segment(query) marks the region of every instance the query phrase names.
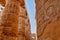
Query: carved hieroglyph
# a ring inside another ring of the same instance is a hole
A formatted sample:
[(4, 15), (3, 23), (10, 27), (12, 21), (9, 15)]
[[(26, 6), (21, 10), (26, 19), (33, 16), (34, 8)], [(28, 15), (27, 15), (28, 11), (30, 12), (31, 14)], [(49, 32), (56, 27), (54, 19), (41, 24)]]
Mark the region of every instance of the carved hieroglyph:
[(2, 18), (1, 16), (2, 20), (1, 18), (2, 22), (1, 24), (2, 30), (1, 34), (0, 32), (1, 36), (0, 40), (30, 40), (30, 33), (31, 35), (30, 28), (30, 23), (29, 19), (26, 8), (25, 9), (25, 5), (24, 0), (6, 0), (6, 4), (5, 7), (2, 12)]
[(37, 30), (37, 39), (40, 40), (59, 40), (60, 36), (60, 0), (35, 0), (36, 4), (36, 16)]
[[(25, 40), (30, 40), (31, 36), (30, 26), (30, 22), (29, 19), (28, 14), (25, 8), (21, 6), (20, 8), (20, 12), (19, 16), (20, 14), (19, 19), (19, 32), (20, 36), (22, 33), (25, 38)], [(23, 32), (23, 30), (24, 30), (24, 31)]]
[[(19, 11), (20, 11), (20, 8), (19, 5), (20, 5), (18, 1), (17, 2), (16, 1), (13, 1), (11, 0), (11, 1), (10, 0), (9, 1), (6, 1), (6, 5), (5, 5), (5, 8), (3, 9), (3, 11), (2, 11), (2, 19), (1, 20), (2, 20), (1, 26), (3, 27), (3, 31), (1, 35), (3, 37), (0, 40), (17, 40), (17, 37), (18, 37), (18, 22), (20, 22), (18, 21), (19, 20)], [(12, 2), (11, 1), (12, 1)], [(9, 3), (10, 2), (10, 3)]]

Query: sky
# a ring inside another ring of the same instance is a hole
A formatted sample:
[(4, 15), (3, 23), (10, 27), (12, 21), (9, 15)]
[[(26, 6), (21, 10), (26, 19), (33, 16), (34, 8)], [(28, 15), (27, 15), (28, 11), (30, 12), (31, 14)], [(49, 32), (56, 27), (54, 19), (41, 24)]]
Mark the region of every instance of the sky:
[(0, 3), (0, 5), (0, 12), (2, 7)]
[(31, 27), (31, 31), (32, 33), (36, 33), (36, 26), (35, 15), (35, 5), (34, 0), (26, 0), (26, 5), (28, 12), (30, 20)]

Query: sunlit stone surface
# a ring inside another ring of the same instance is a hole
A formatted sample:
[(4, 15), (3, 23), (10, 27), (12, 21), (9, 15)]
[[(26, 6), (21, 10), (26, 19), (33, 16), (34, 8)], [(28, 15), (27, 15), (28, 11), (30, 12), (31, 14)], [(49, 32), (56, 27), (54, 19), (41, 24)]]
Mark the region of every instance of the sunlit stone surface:
[(35, 0), (36, 4), (36, 15), (37, 29), (37, 39), (40, 40), (59, 40), (60, 36), (60, 0)]
[(1, 21), (2, 19), (0, 27), (2, 27), (1, 30), (3, 31), (0, 31), (1, 33), (0, 32), (1, 36), (0, 34), (0, 40), (30, 40), (31, 36), (30, 26), (30, 22), (29, 17), (27, 11), (25, 7), (25, 0), (6, 0), (6, 4), (5, 5), (5, 0), (3, 1), (1, 0), (0, 3), (2, 5), (5, 7), (2, 12), (2, 14)]
[(36, 35), (37, 34), (33, 33), (31, 35), (31, 40), (36, 40)]

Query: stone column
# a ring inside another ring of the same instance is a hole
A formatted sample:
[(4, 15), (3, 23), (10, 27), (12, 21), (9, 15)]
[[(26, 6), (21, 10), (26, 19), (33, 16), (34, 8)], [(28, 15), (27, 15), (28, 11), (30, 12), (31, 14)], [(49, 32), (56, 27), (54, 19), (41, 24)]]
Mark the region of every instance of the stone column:
[(36, 16), (37, 30), (37, 39), (40, 40), (60, 40), (60, 0), (35, 0), (36, 4)]
[(0, 40), (17, 40), (18, 34), (18, 26), (19, 22), (18, 24), (19, 20), (19, 16), (20, 8), (20, 4), (18, 0), (6, 0), (6, 4), (4, 10), (3, 8), (2, 14), (1, 21), (2, 19), (1, 26), (3, 27), (3, 31), (1, 35), (2, 35), (2, 39), (1, 37)]
[(25, 4), (25, 0), (20, 0), (20, 11), (19, 22), (20, 20), (19, 25), (19, 29), (20, 33), (19, 31), (20, 36), (22, 33), (25, 38), (25, 40), (30, 40), (31, 36), (30, 23), (29, 17), (27, 12)]
[[(17, 12), (19, 13), (19, 16), (18, 17), (20, 18), (18, 20), (19, 22), (18, 22), (19, 24), (18, 24), (19, 26), (17, 26), (18, 27), (18, 37), (17, 37), (17, 40), (30, 40), (31, 37), (31, 30), (30, 30), (30, 20), (29, 20), (29, 17), (25, 6), (25, 0), (18, 0), (18, 3), (16, 2), (16, 0), (15, 1), (13, 0), (11, 1), (11, 0), (10, 1), (9, 0), (6, 1), (8, 2), (6, 5), (10, 6), (10, 7), (13, 6), (13, 4), (10, 5), (8, 3), (12, 2), (12, 3), (16, 4), (16, 6), (19, 6), (19, 11), (18, 10), (16, 11)], [(8, 11), (6, 10), (7, 8), (6, 8), (7, 6), (5, 6), (5, 9), (4, 9), (3, 13), (6, 13), (6, 12), (4, 12), (4, 11), (7, 11), (8, 14)], [(13, 9), (12, 12), (13, 12), (13, 10), (15, 9), (14, 7), (13, 8), (8, 8), (8, 10)], [(0, 1), (0, 4), (2, 2), (3, 3), (2, 5), (4, 4), (5, 5), (2, 0)], [(2, 20), (4, 19), (4, 18)], [(13, 1), (14, 1), (14, 2)], [(6, 14), (5, 14), (6, 15)], [(3, 15), (4, 16), (4, 15)]]

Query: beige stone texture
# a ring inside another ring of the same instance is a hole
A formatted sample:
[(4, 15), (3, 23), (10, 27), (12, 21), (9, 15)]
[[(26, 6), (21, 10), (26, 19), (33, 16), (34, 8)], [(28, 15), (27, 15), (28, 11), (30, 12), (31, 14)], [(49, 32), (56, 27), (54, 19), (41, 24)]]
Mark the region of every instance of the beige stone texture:
[(37, 40), (60, 40), (60, 0), (35, 0), (36, 4), (36, 16), (37, 30)]
[[(30, 40), (31, 37), (30, 33), (31, 34), (31, 31), (30, 31), (30, 20), (29, 20), (29, 17), (25, 6), (25, 3), (24, 3), (25, 1), (24, 0), (6, 0), (6, 4), (5, 3), (3, 3), (3, 0), (2, 3), (1, 3), (1, 0), (0, 2), (2, 5), (4, 4), (5, 8), (3, 9), (3, 11), (2, 11), (2, 17), (1, 18), (2, 21), (1, 21), (1, 27), (2, 27), (1, 29), (2, 29), (2, 32), (0, 33), (1, 34), (1, 37), (0, 40)], [(3, 4), (2, 3), (3, 3)]]
[[(19, 19), (19, 30), (22, 35), (23, 33), (23, 37), (24, 36), (26, 40), (30, 40), (31, 36), (30, 23), (28, 14), (25, 8), (21, 7), (20, 8), (20, 12), (19, 16), (20, 14)], [(24, 30), (24, 31), (23, 32), (23, 30)]]
[[(2, 35), (2, 40), (18, 40), (16, 39), (18, 36), (18, 24), (19, 20), (18, 22), (19, 18), (19, 11), (20, 11), (19, 7), (20, 9), (19, 5), (20, 4), (18, 4), (14, 1), (9, 3), (9, 1), (6, 1), (6, 3), (5, 7), (2, 12), (2, 17), (1, 18), (2, 22), (1, 23), (1, 27), (3, 27), (3, 30), (1, 31), (3, 31), (1, 35)], [(1, 39), (0, 38), (0, 40), (1, 40)]]
[(5, 0), (0, 0), (0, 4), (2, 4), (2, 6), (5, 6), (6, 3)]
[(36, 40), (36, 34), (35, 33), (31, 33), (31, 40)]

